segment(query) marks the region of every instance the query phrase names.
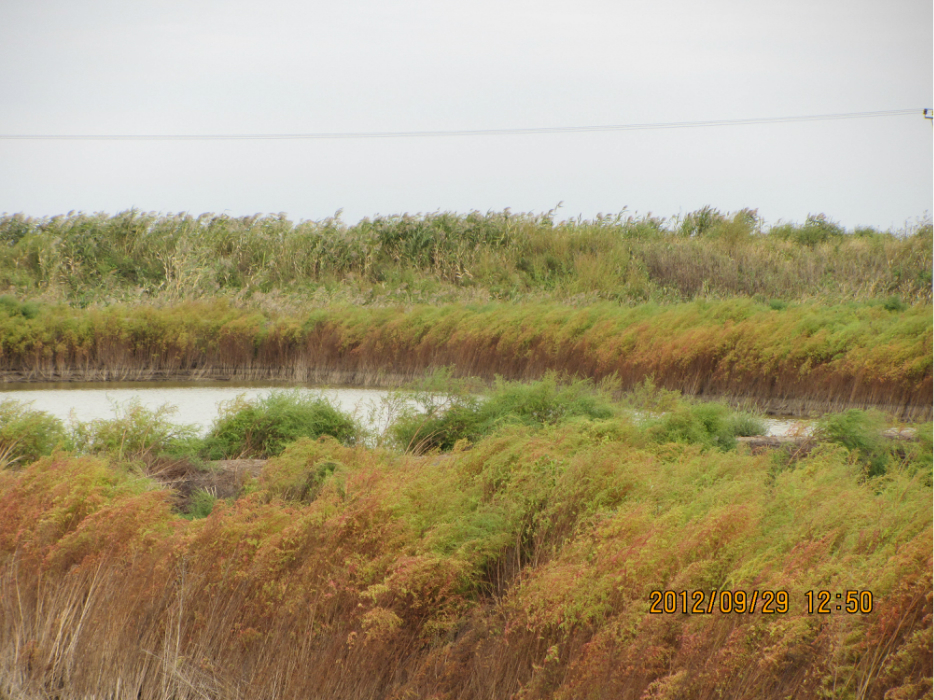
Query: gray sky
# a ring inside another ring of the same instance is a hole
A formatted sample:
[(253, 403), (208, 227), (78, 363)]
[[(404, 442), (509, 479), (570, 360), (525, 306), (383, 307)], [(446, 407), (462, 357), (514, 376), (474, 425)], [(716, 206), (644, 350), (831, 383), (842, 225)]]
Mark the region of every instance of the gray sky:
[[(578, 0), (444, 2), (440, 0), (246, 1), (0, 0), (0, 134), (170, 134), (364, 132), (545, 127), (750, 118), (933, 107), (931, 0), (644, 1)], [(671, 216), (709, 205), (727, 211), (756, 207), (767, 222), (798, 221), (820, 211), (848, 226), (900, 227), (932, 210), (932, 125), (919, 115), (860, 120), (628, 132), (371, 140), (203, 142), (0, 141), (0, 211), (52, 215), (74, 210), (115, 212), (134, 207), (147, 211), (244, 214), (285, 212), (293, 219), (321, 219), (342, 208), (347, 222), (381, 213), (487, 210), (547, 211), (561, 201), (563, 217), (622, 211)]]

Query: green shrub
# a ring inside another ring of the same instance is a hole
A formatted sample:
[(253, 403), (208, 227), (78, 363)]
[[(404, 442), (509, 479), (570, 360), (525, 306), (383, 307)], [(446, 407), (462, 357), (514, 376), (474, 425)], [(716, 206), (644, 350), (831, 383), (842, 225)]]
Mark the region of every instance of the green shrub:
[(777, 226), (772, 229), (771, 234), (787, 240), (792, 240), (801, 245), (814, 248), (820, 244), (825, 243), (833, 239), (842, 239), (845, 233), (843, 228), (822, 214), (809, 215), (804, 225), (800, 226), (786, 225)]
[(767, 426), (761, 418), (753, 414), (745, 412), (736, 412), (727, 421), (728, 430), (736, 437), (747, 437), (760, 435), (764, 435), (767, 430)]
[(737, 436), (763, 435), (767, 428), (761, 420), (747, 413), (736, 413), (723, 404), (711, 403), (681, 403), (666, 414), (647, 423), (646, 430), (650, 438), (659, 444), (670, 443), (690, 443), (722, 449), (730, 449), (735, 447)]
[(590, 380), (580, 380), (561, 385), (553, 373), (540, 380), (528, 383), (497, 381), (493, 392), (484, 400), (474, 396), (460, 394), (450, 397), (447, 405), (440, 409), (433, 407), (423, 413), (410, 412), (399, 419), (392, 427), (391, 431), (397, 444), (407, 450), (421, 452), (433, 449), (450, 450), (461, 440), (474, 442), (508, 424), (516, 424), (534, 427), (557, 424), (572, 418), (583, 418), (593, 420), (610, 418), (614, 412), (605, 393), (598, 391)]
[(641, 412), (651, 412), (656, 413), (670, 411), (680, 404), (682, 397), (681, 392), (669, 390), (656, 386), (654, 378), (650, 376), (645, 378), (642, 382), (626, 392), (622, 399), (622, 403), (628, 408)]
[(904, 442), (893, 449), (897, 455), (903, 468), (910, 474), (923, 474), (923, 481), (927, 486), (931, 485), (934, 478), (934, 433), (932, 433), (931, 424), (919, 424), (915, 427), (916, 435), (916, 442)]
[(298, 391), (271, 392), (266, 398), (250, 402), (241, 397), (226, 406), (205, 439), (204, 455), (209, 459), (239, 458), (244, 457), (264, 458), (281, 454), (287, 445), (303, 437), (312, 438), (328, 435), (345, 444), (353, 444), (360, 433), (355, 422), (330, 404), (324, 397), (304, 394)]
[(606, 396), (596, 390), (591, 380), (580, 380), (559, 386), (555, 375), (548, 375), (543, 380), (527, 383), (497, 381), (496, 390), (483, 407), (485, 415), (494, 421), (507, 420), (533, 426), (559, 423), (569, 418), (582, 417), (593, 419), (605, 419), (614, 415)]
[(0, 295), (0, 310), (1, 310), (9, 315), (15, 315), (19, 314), (20, 303), (16, 298), (11, 295), (6, 294), (4, 295)]
[(899, 296), (894, 295), (887, 298), (883, 303), (883, 308), (889, 311), (896, 312), (901, 312), (909, 307), (903, 302)]
[(181, 455), (195, 453), (200, 446), (196, 427), (174, 424), (168, 418), (178, 409), (169, 405), (164, 405), (152, 410), (145, 408), (136, 398), (122, 406), (115, 406), (115, 419), (100, 419), (87, 422), (78, 421), (72, 426), (71, 439), (74, 449), (80, 452), (111, 455), (119, 460), (128, 459), (144, 459), (162, 454)]
[(402, 416), (391, 426), (390, 431), (395, 443), (404, 450), (419, 453), (436, 449), (449, 452), (460, 440), (475, 441), (485, 433), (479, 400), (472, 399), (453, 405), (443, 412), (433, 415), (410, 412)]
[(32, 301), (21, 302), (11, 295), (0, 295), (0, 312), (4, 312), (9, 316), (20, 316), (30, 320), (39, 315), (39, 306), (36, 302)]
[(45, 412), (31, 409), (28, 404), (8, 399), (0, 402), (0, 467), (16, 465), (20, 466), (33, 462), (41, 456), (50, 454), (55, 447), (65, 443), (66, 437), (64, 426), (59, 419)]
[(852, 409), (842, 413), (826, 415), (817, 422), (816, 435), (821, 439), (841, 445), (857, 455), (865, 469), (867, 476), (877, 476), (886, 473), (890, 457), (890, 446), (882, 434), (886, 424), (884, 415), (877, 411), (866, 411)]
[[(354, 465), (361, 455), (372, 455), (357, 448), (343, 446), (331, 437), (325, 436), (314, 440), (302, 438), (287, 446), (281, 454), (269, 460), (260, 477), (261, 488), (269, 495), (286, 500), (307, 503), (314, 501), (326, 484), (331, 484), (338, 494), (344, 495), (348, 465)], [(384, 465), (393, 458), (380, 451), (379, 456), (380, 463)]]

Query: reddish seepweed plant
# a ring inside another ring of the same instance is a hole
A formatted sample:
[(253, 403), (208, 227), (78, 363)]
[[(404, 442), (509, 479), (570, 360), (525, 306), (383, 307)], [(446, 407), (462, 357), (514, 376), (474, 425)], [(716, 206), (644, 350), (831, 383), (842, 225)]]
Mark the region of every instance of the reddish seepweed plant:
[[(922, 694), (930, 673), (930, 486), (921, 475), (896, 470), (869, 482), (841, 447), (818, 448), (789, 470), (770, 476), (768, 457), (706, 451), (695, 445), (653, 445), (619, 420), (544, 429), (514, 428), (454, 455), (402, 456), (324, 440), (300, 442), (269, 463), (251, 493), (195, 522), (173, 515), (166, 494), (92, 459), (57, 455), (0, 477), (0, 583), (5, 594), (0, 602), (0, 688), (17, 696), (185, 698), (204, 697), (277, 697), (620, 698), (843, 696), (878, 698), (893, 690), (908, 698)], [(789, 591), (789, 610), (782, 614), (753, 613), (651, 614), (649, 601), (653, 590)], [(807, 614), (805, 591), (872, 590), (872, 614)], [(312, 476), (314, 491), (301, 487)]]

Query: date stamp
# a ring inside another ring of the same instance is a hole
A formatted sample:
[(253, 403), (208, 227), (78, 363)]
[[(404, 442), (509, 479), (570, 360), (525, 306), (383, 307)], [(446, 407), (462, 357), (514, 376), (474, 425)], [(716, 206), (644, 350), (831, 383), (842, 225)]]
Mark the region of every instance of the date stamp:
[(696, 591), (653, 590), (650, 595), (650, 614), (712, 614), (716, 612), (724, 614), (786, 614), (789, 609), (789, 595), (787, 591), (781, 590), (776, 591), (768, 590), (758, 591), (726, 590)]
[[(709, 591), (697, 590), (653, 590), (650, 594), (649, 614), (745, 614), (778, 615), (790, 613), (790, 596), (787, 590), (714, 590)], [(826, 590), (804, 592), (807, 614), (830, 614), (834, 612), (843, 612), (849, 614), (867, 614), (873, 611), (873, 592), (865, 590), (849, 590), (836, 593)]]

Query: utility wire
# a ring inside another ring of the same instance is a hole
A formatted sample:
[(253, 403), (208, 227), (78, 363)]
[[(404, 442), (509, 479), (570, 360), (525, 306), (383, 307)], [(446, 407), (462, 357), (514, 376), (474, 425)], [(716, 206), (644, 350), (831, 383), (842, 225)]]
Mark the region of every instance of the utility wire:
[(603, 132), (716, 127), (857, 119), (925, 114), (925, 110), (919, 109), (892, 110), (778, 117), (699, 121), (637, 123), (631, 124), (558, 127), (462, 130), (362, 132), (334, 133), (248, 134), (0, 134), (0, 140), (54, 140), (77, 141), (220, 141), (243, 140), (320, 140), (492, 136), (498, 136)]

